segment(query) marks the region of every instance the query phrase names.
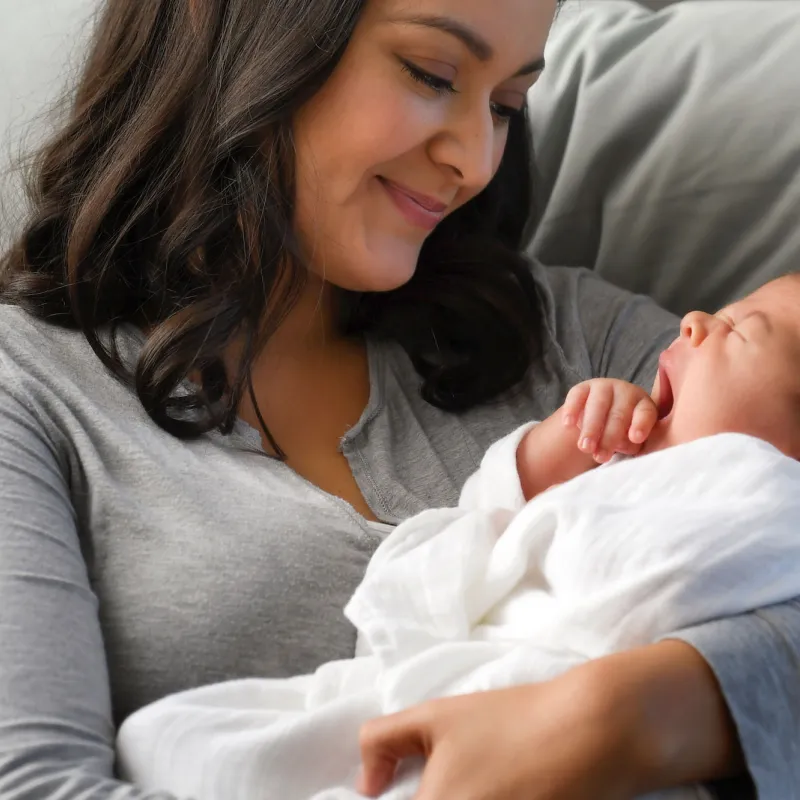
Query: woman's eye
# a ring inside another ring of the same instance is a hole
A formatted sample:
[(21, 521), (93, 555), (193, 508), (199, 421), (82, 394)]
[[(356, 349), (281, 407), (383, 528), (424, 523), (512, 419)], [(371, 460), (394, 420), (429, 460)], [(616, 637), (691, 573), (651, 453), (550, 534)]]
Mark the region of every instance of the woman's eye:
[[(404, 71), (416, 82), (425, 86), (440, 95), (457, 94), (458, 90), (454, 87), (453, 82), (422, 69), (411, 62), (401, 59), (401, 65)], [(491, 112), (498, 124), (505, 125), (513, 118), (524, 117), (524, 108), (517, 108), (499, 103), (493, 102), (490, 105)]]
[(408, 61), (401, 60), (401, 64), (404, 71), (415, 81), (431, 89), (439, 94), (455, 94), (457, 90), (454, 87), (452, 82), (421, 69)]
[(496, 103), (491, 103), (491, 109), (493, 114), (501, 124), (507, 124), (511, 119), (524, 117), (524, 108), (516, 108)]

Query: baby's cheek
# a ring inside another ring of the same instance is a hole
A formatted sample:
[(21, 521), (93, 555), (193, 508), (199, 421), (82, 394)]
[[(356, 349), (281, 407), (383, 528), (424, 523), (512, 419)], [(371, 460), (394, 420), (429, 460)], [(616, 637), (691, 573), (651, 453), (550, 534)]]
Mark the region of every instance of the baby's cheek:
[(686, 424), (693, 433), (693, 439), (730, 432), (754, 435), (759, 435), (760, 420), (765, 409), (753, 408), (752, 398), (746, 392), (738, 391), (733, 386), (718, 390), (709, 389), (704, 397), (697, 398), (693, 409), (690, 405), (687, 410), (690, 417)]

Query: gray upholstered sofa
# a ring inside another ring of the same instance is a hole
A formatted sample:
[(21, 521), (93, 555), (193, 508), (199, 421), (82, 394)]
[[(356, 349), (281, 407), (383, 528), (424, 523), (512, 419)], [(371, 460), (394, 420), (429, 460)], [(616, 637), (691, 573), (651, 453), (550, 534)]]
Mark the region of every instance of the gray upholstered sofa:
[(694, 307), (715, 308), (778, 274), (800, 269), (800, 20), (800, 3), (783, 0), (716, 0), (677, 2), (651, 1), (662, 8), (658, 13), (627, 0), (570, 0), (564, 6), (549, 45), (549, 65), (530, 98), (536, 156), (536, 186), (539, 214), (530, 249), (548, 263), (591, 266), (619, 285), (650, 294), (677, 312)]

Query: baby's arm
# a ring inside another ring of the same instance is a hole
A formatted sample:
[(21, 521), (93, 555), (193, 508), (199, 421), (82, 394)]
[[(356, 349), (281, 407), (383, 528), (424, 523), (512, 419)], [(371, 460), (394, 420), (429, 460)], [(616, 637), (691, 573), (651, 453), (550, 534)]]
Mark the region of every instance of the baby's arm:
[(553, 414), (526, 434), (517, 450), (517, 466), (525, 499), (529, 500), (549, 488), (579, 475), (609, 460), (615, 452), (636, 456), (658, 420), (658, 410), (652, 399), (642, 388), (621, 380), (598, 378), (577, 385), (568, 394), (564, 404)]

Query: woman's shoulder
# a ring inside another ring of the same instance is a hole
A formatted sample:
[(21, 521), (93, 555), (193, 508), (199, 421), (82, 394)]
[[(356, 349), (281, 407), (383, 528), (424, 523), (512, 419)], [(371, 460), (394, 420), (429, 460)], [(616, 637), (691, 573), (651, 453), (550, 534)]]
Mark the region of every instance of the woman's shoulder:
[(0, 353), (4, 361), (13, 363), (20, 361), (22, 367), (29, 360), (36, 362), (47, 355), (52, 348), (63, 349), (80, 349), (81, 340), (85, 341), (79, 332), (63, 328), (38, 318), (18, 306), (9, 304), (0, 304)]
[(2, 304), (0, 308), (0, 368), (8, 378), (16, 375), (19, 380), (26, 376), (50, 383), (57, 382), (63, 377), (76, 376), (76, 373), (97, 372), (93, 361), (102, 366), (81, 332), (61, 327), (38, 318), (17, 306)]
[[(0, 388), (8, 402), (20, 402), (58, 423), (57, 417), (69, 407), (89, 406), (102, 399), (108, 403), (116, 393), (129, 393), (110, 373), (93, 351), (84, 335), (79, 331), (64, 328), (33, 316), (24, 309), (3, 303), (0, 307)], [(133, 352), (136, 344), (132, 336), (125, 331), (116, 337), (122, 353)]]

